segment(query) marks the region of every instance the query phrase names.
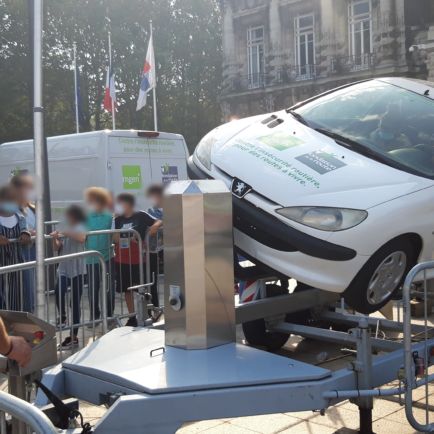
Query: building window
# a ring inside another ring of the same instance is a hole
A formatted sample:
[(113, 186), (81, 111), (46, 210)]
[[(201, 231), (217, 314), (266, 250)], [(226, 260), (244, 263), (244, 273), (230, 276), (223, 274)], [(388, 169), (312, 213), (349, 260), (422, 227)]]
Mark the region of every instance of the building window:
[(248, 84), (249, 88), (257, 88), (265, 86), (264, 73), (265, 66), (264, 59), (264, 26), (252, 27), (248, 29), (247, 34), (248, 62)]
[(305, 15), (303, 16), (298, 16), (295, 20), (295, 41), (296, 45), (295, 49), (296, 57), (296, 76), (299, 80), (315, 78), (315, 48), (314, 25), (314, 15)]
[(350, 0), (349, 9), (349, 25), (350, 47), (350, 52), (352, 60), (353, 69), (357, 70), (369, 68), (371, 63), (372, 43), (372, 17), (371, 0)]

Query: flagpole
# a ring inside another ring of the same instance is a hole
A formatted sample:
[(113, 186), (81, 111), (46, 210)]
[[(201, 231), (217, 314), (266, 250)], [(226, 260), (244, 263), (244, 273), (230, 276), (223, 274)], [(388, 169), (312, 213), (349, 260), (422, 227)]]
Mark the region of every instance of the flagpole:
[[(154, 66), (155, 70), (154, 72), (155, 76), (155, 82), (153, 90), (153, 103), (154, 123), (154, 131), (158, 131), (158, 127), (157, 106), (157, 99), (156, 90), (157, 82), (156, 65), (156, 61)], [(153, 44), (153, 24), (151, 19), (150, 22), (150, 34)]]
[(76, 44), (74, 41), (73, 48), (73, 58), (74, 74), (74, 78), (75, 100), (75, 112), (76, 128), (76, 132), (78, 135), (80, 131), (79, 128), (79, 106), (78, 95), (77, 66), (77, 59)]
[[(109, 54), (109, 61), (110, 75), (113, 73), (112, 68), (112, 50), (111, 37), (111, 33), (109, 30), (108, 34)], [(113, 98), (111, 99), (112, 111), (112, 129), (114, 130), (116, 129), (115, 108), (115, 102)]]

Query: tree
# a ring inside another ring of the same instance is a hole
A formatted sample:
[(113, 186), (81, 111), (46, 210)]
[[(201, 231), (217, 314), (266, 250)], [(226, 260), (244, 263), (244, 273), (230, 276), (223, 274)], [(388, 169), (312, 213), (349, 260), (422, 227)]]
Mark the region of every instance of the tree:
[[(96, 130), (111, 127), (111, 117), (102, 110), (106, 69), (108, 62), (107, 33), (112, 32), (113, 62), (116, 74), (118, 95), (117, 128), (152, 129), (152, 102), (140, 112), (136, 112), (136, 100), (149, 37), (149, 18), (154, 22), (154, 44), (158, 69), (158, 109), (160, 130), (183, 134), (192, 150), (204, 134), (218, 124), (221, 118), (218, 100), (221, 78), (221, 52), (220, 13), (217, 0), (45, 0), (45, 16), (44, 55), (46, 126), (47, 135), (64, 134), (75, 131), (74, 94), (72, 63), (72, 48), (74, 41), (77, 45), (80, 80), (82, 119), (82, 131)], [(0, 0), (0, 10), (3, 18), (0, 29), (1, 40), (0, 59), (0, 142), (31, 137), (31, 104), (29, 99), (31, 90), (31, 62), (29, 52), (27, 0)]]

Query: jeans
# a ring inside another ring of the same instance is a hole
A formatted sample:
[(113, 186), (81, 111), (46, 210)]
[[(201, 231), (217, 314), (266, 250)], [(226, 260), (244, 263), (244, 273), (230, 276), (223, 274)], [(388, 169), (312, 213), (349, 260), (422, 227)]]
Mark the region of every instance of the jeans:
[[(71, 298), (72, 320), (73, 325), (76, 325), (80, 323), (81, 315), (81, 300), (83, 288), (84, 275), (79, 275), (71, 278), (61, 275), (58, 279), (55, 292), (56, 298), (56, 304), (62, 321), (66, 319), (66, 311), (65, 307), (67, 288), (71, 285)], [(72, 332), (73, 336), (76, 337), (78, 332), (78, 327), (73, 327)]]
[[(101, 318), (100, 300), (101, 278), (101, 270), (99, 264), (88, 264), (87, 267), (88, 290), (91, 320), (97, 320)], [(113, 317), (115, 299), (114, 282), (113, 276), (114, 276), (115, 267), (113, 261), (107, 261), (106, 266), (108, 275), (107, 284), (107, 317)]]
[[(35, 309), (35, 270), (33, 269), (23, 270), (23, 292), (22, 309), (26, 312), (33, 313)], [(22, 254), (24, 262), (28, 262), (36, 260), (36, 249), (34, 245), (22, 247)]]

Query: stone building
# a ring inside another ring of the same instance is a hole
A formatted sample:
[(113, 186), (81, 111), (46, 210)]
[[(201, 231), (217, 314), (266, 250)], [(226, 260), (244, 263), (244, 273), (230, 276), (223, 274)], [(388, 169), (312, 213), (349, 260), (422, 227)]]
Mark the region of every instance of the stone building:
[(376, 76), (407, 76), (426, 79), (432, 77), (434, 82), (434, 27), (430, 28), (430, 24), (434, 24), (434, 0), (222, 0), (223, 28), (223, 50), (224, 58), (221, 103), (224, 118), (243, 117), (285, 108), (318, 93), (346, 83)]

